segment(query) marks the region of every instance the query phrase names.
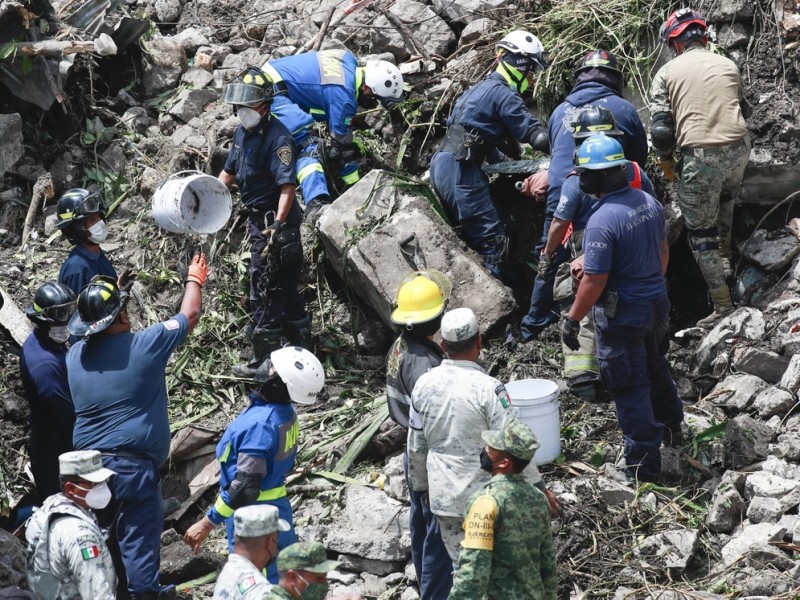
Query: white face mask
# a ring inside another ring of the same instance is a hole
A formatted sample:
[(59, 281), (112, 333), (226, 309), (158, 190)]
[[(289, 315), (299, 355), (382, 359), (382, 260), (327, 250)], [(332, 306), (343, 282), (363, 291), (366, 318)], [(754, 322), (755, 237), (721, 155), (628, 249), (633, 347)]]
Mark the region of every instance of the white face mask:
[(261, 114), (257, 111), (248, 107), (239, 107), (237, 110), (237, 115), (242, 126), (249, 130), (258, 126), (262, 118)]
[(56, 343), (61, 344), (65, 343), (69, 340), (70, 336), (67, 325), (61, 326), (52, 326), (49, 328), (48, 335), (49, 338)]
[[(109, 505), (112, 498), (112, 494), (108, 484), (105, 482), (88, 490), (84, 498), (84, 500), (89, 507), (93, 509), (102, 509)], [(81, 488), (80, 489), (85, 490), (85, 488)]]
[(107, 237), (108, 232), (106, 224), (104, 220), (100, 220), (89, 228), (87, 230), (89, 234), (87, 240), (93, 243), (98, 244), (104, 241)]

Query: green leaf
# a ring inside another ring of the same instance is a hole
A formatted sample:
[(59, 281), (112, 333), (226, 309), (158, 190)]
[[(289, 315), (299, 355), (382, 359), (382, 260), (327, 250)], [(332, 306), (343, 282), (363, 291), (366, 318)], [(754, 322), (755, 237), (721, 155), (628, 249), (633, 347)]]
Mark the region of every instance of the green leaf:
[(22, 60), (22, 64), (21, 68), (23, 75), (27, 75), (31, 73), (34, 67), (32, 58), (28, 56), (23, 56)]
[(6, 59), (15, 55), (17, 46), (15, 41), (11, 41), (0, 46), (0, 60)]

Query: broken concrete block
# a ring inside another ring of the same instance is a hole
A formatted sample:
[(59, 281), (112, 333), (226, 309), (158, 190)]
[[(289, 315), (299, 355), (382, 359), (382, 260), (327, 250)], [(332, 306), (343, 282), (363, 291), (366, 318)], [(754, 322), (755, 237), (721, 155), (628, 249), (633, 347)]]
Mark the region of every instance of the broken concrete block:
[(403, 569), (404, 565), (404, 561), (384, 561), (368, 559), (355, 555), (339, 554), (337, 560), (341, 562), (341, 567), (345, 569), (359, 573), (369, 573), (381, 577)]
[(451, 21), (456, 21), (462, 23), (468, 23), (480, 17), (485, 14), (497, 14), (497, 10), (506, 6), (507, 0), (433, 0), (432, 4), (436, 13), (441, 15)]
[(707, 527), (712, 531), (719, 533), (727, 533), (742, 522), (747, 509), (747, 505), (738, 490), (730, 483), (721, 483), (715, 491), (705, 521)]
[(736, 21), (745, 21), (751, 19), (755, 13), (755, 4), (750, 0), (721, 0), (708, 6), (707, 12), (705, 16), (709, 23), (718, 23)]
[(752, 408), (756, 410), (760, 418), (765, 420), (775, 415), (783, 416), (795, 403), (795, 395), (789, 392), (773, 386), (759, 393), (756, 397), (753, 402)]
[(162, 23), (177, 23), (180, 17), (182, 10), (182, 5), (180, 0), (155, 0), (154, 7), (157, 20)]
[(770, 567), (779, 571), (785, 571), (795, 567), (795, 562), (780, 549), (769, 544), (763, 543), (757, 543), (746, 552), (746, 564), (753, 568), (761, 570)]
[[(182, 75), (181, 82), (193, 88), (198, 89), (203, 88), (213, 81), (213, 76), (209, 71), (204, 68), (201, 68), (197, 66), (192, 66), (187, 72)], [(197, 61), (195, 61), (195, 65), (197, 65)]]
[(788, 494), (800, 489), (800, 482), (788, 479), (763, 471), (756, 471), (748, 476), (745, 483), (744, 497), (749, 500), (758, 496), (774, 498), (780, 499)]
[(161, 550), (160, 579), (165, 585), (182, 583), (215, 571), (225, 563), (224, 558), (216, 552), (202, 548), (196, 554), (178, 535), (176, 540), (164, 545)]
[(785, 528), (775, 524), (763, 523), (744, 526), (739, 533), (730, 540), (721, 550), (721, 554), (725, 565), (729, 566), (737, 561), (756, 544), (782, 540), (785, 533)]
[(317, 223), (319, 237), (325, 247), (328, 261), (352, 289), (368, 302), (387, 325), (391, 325), (390, 315), (397, 290), (403, 278), (415, 270), (400, 253), (399, 242), (414, 234), (428, 268), (439, 270), (447, 275), (453, 284), (449, 307), (469, 307), (474, 311), (483, 331), (497, 333), (516, 306), (511, 292), (483, 268), (480, 258), (459, 240), (449, 225), (434, 212), (428, 199), (420, 193), (414, 193), (413, 186), (397, 186), (393, 177), (385, 171), (373, 170), (323, 211)]
[(173, 38), (179, 42), (188, 56), (194, 55), (201, 47), (209, 45), (209, 39), (207, 34), (199, 28), (189, 27), (176, 34)]
[(17, 586), (25, 586), (27, 580), (26, 571), (26, 565), (25, 548), (18, 538), (10, 533), (0, 529), (0, 547), (4, 548), (0, 556), (0, 587)]
[(470, 22), (465, 28), (464, 27), (458, 42), (460, 47), (478, 40), (483, 36), (487, 35), (497, 27), (497, 22), (488, 18), (480, 18)]
[(135, 106), (126, 110), (121, 119), (122, 123), (129, 129), (143, 135), (152, 122), (145, 108), (139, 106)]
[(203, 110), (205, 106), (219, 98), (219, 93), (212, 89), (207, 88), (203, 89), (186, 89), (181, 91), (172, 107), (168, 110), (169, 114), (187, 123), (192, 119), (203, 114)]
[(687, 566), (699, 544), (699, 531), (695, 529), (675, 530), (657, 534), (646, 538), (637, 546), (633, 548), (634, 555), (651, 565), (658, 568), (675, 570), (679, 572), (683, 571)]
[(0, 328), (7, 330), (10, 334), (12, 338), (19, 346), (23, 345), (28, 336), (32, 333), (33, 329), (31, 322), (25, 315), (25, 314), (16, 304), (11, 296), (2, 288), (0, 288)]
[(728, 376), (714, 387), (708, 398), (713, 404), (732, 411), (741, 412), (748, 408), (758, 394), (770, 387), (767, 383), (755, 375), (736, 373)]
[(746, 580), (741, 589), (741, 599), (749, 598), (753, 600), (757, 598), (769, 599), (785, 595), (794, 587), (794, 579), (774, 570), (766, 569), (763, 570), (756, 567), (758, 571)]
[(597, 495), (603, 502), (609, 506), (620, 506), (626, 503), (630, 503), (634, 500), (636, 495), (633, 489), (628, 486), (613, 480), (606, 477), (598, 477), (596, 483), (596, 491)]
[(721, 46), (728, 49), (742, 48), (747, 46), (750, 34), (746, 26), (741, 23), (733, 23), (732, 25), (726, 24), (720, 26), (718, 33), (718, 41)]
[(171, 38), (158, 38), (153, 40), (142, 42), (143, 51), (143, 81), (147, 95), (154, 96), (177, 86), (181, 76), (188, 68), (187, 58), (184, 50), (180, 43)]
[(760, 229), (755, 231), (747, 243), (743, 245), (741, 252), (744, 257), (768, 272), (775, 272), (788, 265), (800, 251), (800, 240), (789, 232), (784, 230), (770, 232), (764, 229)]
[(793, 462), (797, 462), (800, 461), (800, 432), (794, 431), (790, 431), (779, 435), (777, 440), (778, 444), (778, 453), (780, 457)]
[(747, 510), (747, 518), (753, 523), (777, 523), (783, 514), (781, 503), (777, 498), (757, 496), (751, 500)]
[(737, 371), (754, 375), (769, 383), (775, 384), (779, 382), (790, 361), (790, 357), (777, 354), (777, 353), (753, 347), (742, 346), (734, 349), (732, 355), (732, 361), (733, 365)]
[[(447, 55), (450, 48), (455, 45), (456, 39), (454, 32), (444, 20), (428, 6), (415, 0), (397, 0), (388, 10), (404, 22), (413, 25), (414, 33), (430, 54)], [(382, 13), (374, 22), (374, 28), (370, 35), (371, 47), (376, 52), (389, 51), (397, 61), (403, 61), (416, 53), (413, 48), (408, 45), (403, 37)]]
[(700, 372), (707, 370), (718, 353), (724, 349), (728, 340), (735, 337), (748, 339), (754, 341), (759, 341), (765, 336), (766, 328), (766, 322), (762, 313), (757, 309), (749, 307), (742, 307), (720, 320), (710, 332), (703, 338), (696, 351), (695, 356), (696, 369)]
[(788, 391), (796, 395), (800, 389), (800, 354), (794, 354), (791, 358), (788, 366), (783, 375), (779, 384), (779, 387)]
[(769, 444), (774, 434), (773, 430), (762, 422), (746, 415), (739, 415), (731, 420), (728, 424), (725, 431), (725, 441), (728, 453), (728, 458), (733, 468), (744, 467), (758, 460), (766, 458)]
[(22, 125), (22, 120), (18, 113), (0, 115), (0, 178), (21, 158), (24, 152), (23, 146)]

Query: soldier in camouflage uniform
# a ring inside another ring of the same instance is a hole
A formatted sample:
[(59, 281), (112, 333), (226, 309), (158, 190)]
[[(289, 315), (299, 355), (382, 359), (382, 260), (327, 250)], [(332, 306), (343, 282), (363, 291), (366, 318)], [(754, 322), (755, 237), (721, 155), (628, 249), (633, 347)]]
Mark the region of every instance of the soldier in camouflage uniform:
[(516, 419), (512, 419), (500, 430), (483, 431), (481, 438), (486, 445), (480, 457), (481, 468), (492, 474), (492, 479), (471, 497), (467, 506), (463, 524), (464, 536), (453, 589), (449, 600), (503, 599), (508, 600), (555, 600), (557, 593), (556, 563), (547, 501), (542, 493), (527, 482), (521, 472), (532, 459), (539, 444), (529, 428)]
[(272, 588), (262, 572), (266, 565), (272, 562), (278, 550), (278, 531), (288, 531), (290, 527), (289, 523), (279, 517), (279, 511), (275, 506), (264, 504), (246, 506), (238, 509), (233, 514), (234, 540), (234, 548), (218, 577), (214, 593), (213, 600), (260, 600)]
[[(502, 383), (488, 375), (476, 362), (481, 350), (481, 339), (477, 321), (471, 309), (460, 308), (448, 312), (442, 317), (441, 331), (443, 347), (449, 358), (420, 377), (413, 391), (408, 442), (409, 480), (414, 490), (428, 490), (429, 504), (441, 527), (441, 535), (454, 566), (457, 562), (462, 532), (461, 526), (464, 508), (469, 497), (488, 480), (488, 475), (481, 470), (476, 449), (480, 447), (481, 431), (501, 428), (513, 414), (509, 397)], [(526, 472), (534, 484), (544, 491), (545, 487), (534, 462)], [(551, 506), (557, 510), (557, 500), (551, 495)]]
[(731, 233), (735, 194), (739, 190), (750, 153), (750, 142), (745, 121), (749, 108), (743, 97), (741, 77), (736, 63), (705, 48), (708, 40), (706, 22), (701, 15), (687, 8), (674, 12), (661, 27), (661, 39), (676, 56), (657, 72), (650, 89), (652, 122), (651, 135), (653, 145), (660, 156), (666, 175), (670, 178), (674, 152), (681, 157), (678, 163), (678, 201), (687, 226), (689, 244), (709, 289), (714, 307), (712, 314), (698, 322), (698, 326), (710, 328), (718, 318), (731, 312), (734, 307), (726, 280), (731, 274)]
[(111, 600), (115, 599), (116, 579), (112, 559), (105, 542), (104, 532), (100, 528), (92, 509), (101, 509), (108, 505), (112, 495), (107, 482), (114, 472), (103, 467), (101, 453), (93, 450), (67, 452), (59, 456), (59, 472), (62, 492), (48, 497), (41, 509), (34, 513), (27, 525), (26, 537), (28, 542), (27, 573), (31, 589), (41, 598), (51, 600)]
[(315, 542), (298, 542), (281, 550), (278, 556), (278, 565), (280, 576), (279, 586), (273, 586), (269, 593), (263, 596), (263, 600), (321, 600), (328, 597), (331, 600), (361, 600), (361, 596), (352, 592), (347, 592), (333, 596), (327, 596), (329, 586), (327, 580), (327, 573), (339, 566), (339, 562), (327, 559), (325, 547), (321, 543)]

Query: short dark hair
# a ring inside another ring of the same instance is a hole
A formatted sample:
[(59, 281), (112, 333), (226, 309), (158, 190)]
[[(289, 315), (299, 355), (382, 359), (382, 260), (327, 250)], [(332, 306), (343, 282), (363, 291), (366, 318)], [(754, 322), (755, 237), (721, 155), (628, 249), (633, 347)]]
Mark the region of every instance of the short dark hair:
[(432, 319), (424, 322), (416, 323), (400, 327), (401, 330), (415, 338), (420, 338), (433, 336), (441, 327), (442, 314)]
[(61, 490), (63, 491), (66, 483), (70, 482), (75, 483), (91, 483), (77, 475), (59, 475), (59, 479)]
[(519, 458), (507, 452), (506, 453), (511, 462), (512, 466), (512, 473), (517, 474), (521, 473), (530, 463), (532, 459), (527, 459), (527, 460)]
[(445, 340), (443, 340), (447, 353), (460, 354), (469, 350), (474, 347), (477, 341), (480, 336), (480, 332), (479, 332), (469, 338), (458, 342)]

